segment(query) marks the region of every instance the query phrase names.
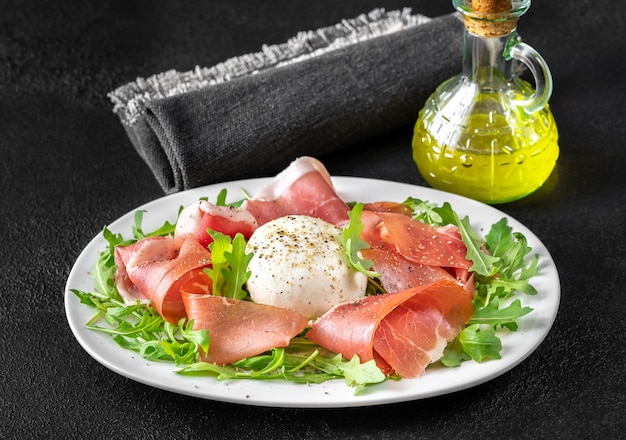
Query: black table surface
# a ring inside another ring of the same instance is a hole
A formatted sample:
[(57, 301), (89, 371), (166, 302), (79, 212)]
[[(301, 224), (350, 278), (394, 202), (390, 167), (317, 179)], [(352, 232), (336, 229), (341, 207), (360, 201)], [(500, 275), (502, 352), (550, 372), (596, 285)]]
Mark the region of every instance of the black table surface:
[[(405, 7), (433, 16), (453, 12), (449, 1), (345, 0), (242, 2), (237, 0), (204, 2), (144, 1), (57, 2), (1, 0), (0, 7), (0, 235), (3, 248), (0, 254), (0, 377), (0, 438), (214, 438), (263, 439), (540, 438), (614, 438), (626, 429), (626, 339), (624, 330), (626, 258), (626, 122), (625, 69), (626, 10), (607, 0), (591, 1), (537, 0), (518, 25), (521, 36), (545, 57), (553, 73), (555, 86), (551, 105), (560, 129), (561, 156), (552, 178), (536, 193), (520, 201), (498, 206), (534, 231), (552, 253), (561, 277), (562, 297), (556, 322), (542, 345), (523, 363), (493, 380), (473, 388), (434, 398), (374, 407), (334, 409), (294, 409), (247, 406), (189, 397), (146, 386), (110, 371), (90, 357), (74, 338), (65, 316), (64, 289), (69, 272), (82, 249), (107, 224), (144, 203), (164, 195), (145, 163), (136, 154), (105, 93), (128, 81), (171, 69), (184, 70), (215, 64), (233, 56), (258, 51), (262, 44), (282, 43), (300, 31), (326, 26), (381, 6), (389, 10)], [(334, 175), (371, 177), (424, 185), (410, 157), (411, 126), (321, 158)]]

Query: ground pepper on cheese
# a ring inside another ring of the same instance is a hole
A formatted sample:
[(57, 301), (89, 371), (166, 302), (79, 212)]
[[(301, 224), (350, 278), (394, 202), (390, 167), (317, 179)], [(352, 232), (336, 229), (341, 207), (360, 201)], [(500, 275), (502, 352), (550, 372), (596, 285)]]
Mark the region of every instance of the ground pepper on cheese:
[(248, 240), (246, 252), (252, 252), (254, 255), (248, 266), (251, 275), (246, 285), (253, 301), (298, 311), (310, 319), (317, 318), (337, 304), (348, 301), (353, 301), (364, 296), (367, 285), (367, 276), (351, 267), (348, 260), (341, 235), (342, 229), (320, 219), (301, 215), (290, 215), (273, 220), (259, 227)]

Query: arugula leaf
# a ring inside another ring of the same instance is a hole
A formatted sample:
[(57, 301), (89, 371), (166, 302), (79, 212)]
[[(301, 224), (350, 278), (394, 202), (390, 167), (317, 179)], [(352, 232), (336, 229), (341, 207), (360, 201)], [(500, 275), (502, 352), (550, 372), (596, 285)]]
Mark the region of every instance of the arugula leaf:
[(225, 281), (225, 287), (224, 296), (229, 298), (242, 299), (246, 298), (249, 294), (243, 288), (252, 273), (247, 270), (248, 265), (254, 254), (250, 253), (246, 254), (246, 242), (242, 234), (237, 233), (232, 242), (232, 251), (223, 253), (229, 267), (220, 270)]
[(112, 305), (106, 308), (105, 320), (111, 327), (105, 327), (88, 324), (87, 328), (111, 335), (114, 341), (123, 348), (135, 351), (148, 360), (165, 360), (174, 361), (176, 365), (186, 364), (195, 361), (198, 356), (198, 347), (208, 352), (209, 342), (208, 330), (192, 330), (193, 322), (182, 319), (177, 326), (167, 323), (150, 305), (139, 304), (125, 307)]
[(219, 206), (226, 206), (227, 192), (228, 191), (224, 188), (219, 192), (217, 197), (216, 200), (216, 205)]
[[(188, 364), (196, 361), (198, 357), (198, 347), (208, 350), (209, 342), (208, 331), (204, 330), (191, 330), (192, 322), (190, 321), (185, 325), (181, 322), (178, 327), (166, 322), (162, 323), (154, 333), (147, 333), (143, 332), (135, 337), (129, 337), (128, 335), (116, 334), (113, 339), (120, 347), (137, 352), (144, 358), (148, 360), (159, 361), (173, 361), (176, 366)], [(166, 334), (167, 338), (159, 336)]]
[(225, 281), (222, 270), (228, 268), (228, 262), (225, 254), (232, 251), (232, 243), (230, 237), (217, 231), (207, 230), (214, 241), (209, 245), (209, 249), (211, 252), (211, 257), (212, 267), (206, 268), (203, 271), (212, 279), (212, 291), (213, 295), (221, 296)]
[(246, 254), (246, 243), (242, 233), (237, 233), (233, 239), (229, 236), (217, 231), (209, 230), (209, 233), (214, 240), (209, 246), (212, 264), (210, 268), (205, 268), (204, 271), (212, 280), (212, 291), (214, 295), (238, 299), (244, 299), (249, 295), (244, 289), (244, 285), (250, 276), (250, 272), (246, 270), (253, 255), (252, 253)]
[(382, 382), (388, 378), (376, 365), (374, 359), (362, 364), (356, 354), (351, 360), (344, 359), (341, 355), (331, 354), (323, 355), (317, 345), (307, 340), (297, 337), (292, 340), (288, 347), (282, 348), (274, 348), (270, 352), (237, 361), (233, 365), (221, 366), (204, 362), (198, 362), (188, 365), (176, 372), (185, 375), (205, 375), (214, 376), (219, 380), (231, 379), (286, 380), (298, 383), (321, 383), (328, 380), (344, 378), (347, 385), (355, 388), (355, 394), (361, 393), (366, 386)]
[(104, 237), (107, 242), (107, 248), (101, 252), (94, 268), (93, 277), (96, 284), (97, 293), (95, 295), (101, 299), (108, 298), (113, 298), (120, 299), (114, 284), (114, 275), (116, 268), (114, 257), (114, 250), (115, 246), (124, 244), (124, 240), (121, 234), (114, 234), (105, 226), (102, 232)]
[(344, 360), (342, 356), (338, 354), (331, 358), (325, 358), (320, 356), (315, 364), (317, 367), (330, 374), (339, 375), (344, 377), (347, 385), (352, 387), (356, 387), (355, 394), (360, 393), (366, 385), (383, 382), (386, 378), (385, 374), (377, 367), (376, 363), (373, 359), (361, 364), (359, 357), (355, 354), (349, 361)]
[[(536, 261), (527, 267), (525, 259), (532, 249), (527, 244), (527, 240), (523, 234), (519, 233), (514, 233), (512, 229), (507, 223), (507, 219), (503, 218), (493, 225), (487, 235), (485, 236), (487, 249), (492, 255), (501, 259), (498, 269), (499, 274), (508, 278), (512, 278), (517, 271), (521, 270), (525, 271), (522, 275), (524, 279), (528, 279), (536, 274)], [(535, 259), (539, 258), (535, 255)]]
[(530, 313), (533, 309), (529, 307), (522, 307), (520, 299), (516, 299), (507, 306), (500, 307), (500, 298), (497, 297), (486, 306), (476, 310), (470, 320), (469, 324), (486, 324), (495, 328), (498, 326), (502, 326), (512, 330), (517, 330), (517, 325), (516, 320), (520, 317)]
[(220, 366), (216, 364), (205, 362), (196, 362), (188, 365), (177, 371), (177, 374), (195, 376), (214, 376), (218, 380), (225, 380), (235, 378), (242, 378), (237, 376), (239, 371), (234, 366), (228, 365)]
[(464, 351), (463, 347), (459, 341), (458, 337), (449, 343), (444, 351), (443, 356), (439, 360), (444, 366), (452, 368), (460, 366), (462, 362), (469, 360), (472, 358)]
[[(164, 339), (159, 342), (165, 353), (172, 358), (177, 366), (191, 363), (196, 361), (198, 357), (198, 346), (205, 353), (209, 351), (210, 341), (208, 330), (193, 330), (193, 320), (188, 321), (181, 319), (176, 327), (166, 321), (164, 331), (168, 335), (168, 339)], [(176, 337), (178, 333), (182, 338)]]
[(361, 221), (361, 215), (364, 207), (363, 203), (357, 203), (349, 212), (349, 223), (343, 228), (342, 237), (350, 265), (356, 270), (363, 273), (371, 278), (376, 278), (381, 276), (378, 272), (370, 270), (373, 266), (372, 260), (362, 259), (359, 255), (359, 251), (369, 248), (369, 244), (365, 241), (360, 236), (364, 226)]
[(443, 355), (439, 360), (445, 367), (458, 367), (463, 362), (469, 360), (473, 360), (480, 363), (489, 359), (501, 359), (502, 344), (500, 339), (496, 334), (495, 327), (488, 325), (483, 325), (471, 321), (446, 348)]
[(438, 227), (450, 224), (455, 224), (454, 212), (451, 206), (448, 202), (444, 202), (441, 206), (417, 198), (409, 197), (402, 203), (412, 209), (414, 219), (425, 223), (434, 227)]
[(250, 196), (243, 191), (242, 191), (244, 195), (244, 198), (234, 202), (228, 203), (226, 202), (227, 198), (227, 191), (224, 187), (219, 193), (216, 199), (216, 206), (231, 206), (236, 208), (241, 206), (245, 200), (250, 198)]
[(477, 289), (475, 297), (475, 303), (486, 307), (492, 299), (498, 297), (502, 300), (512, 297), (517, 291), (530, 295), (536, 295), (537, 291), (530, 283), (530, 279), (538, 273), (538, 266), (539, 256), (535, 253), (527, 264), (527, 258), (532, 249), (527, 244), (527, 240), (523, 234), (516, 232), (507, 224), (507, 220), (504, 218), (492, 225), (487, 235), (485, 245), (486, 249), (496, 260), (492, 263), (496, 269), (496, 276), (489, 277), (479, 274), (476, 278)]
[[(193, 320), (180, 319), (177, 328), (181, 335), (185, 340), (198, 346), (206, 353), (208, 353), (210, 342), (209, 334), (208, 330), (193, 330)], [(173, 329), (172, 324), (166, 322), (166, 331), (172, 340), (175, 338), (175, 333), (169, 329)]]
[(501, 340), (496, 336), (494, 327), (482, 327), (478, 324), (472, 324), (461, 331), (457, 338), (465, 353), (473, 360), (480, 363), (488, 359), (501, 359), (500, 352), (502, 348)]
[[(148, 233), (144, 233), (142, 226), (143, 218), (143, 214), (146, 210), (138, 210), (135, 212), (134, 223), (132, 227), (132, 231), (133, 237), (137, 240), (147, 237), (156, 236), (160, 236), (173, 235), (175, 230), (175, 223), (173, 224), (167, 221), (159, 228), (155, 230)], [(182, 211), (183, 207), (179, 207), (178, 214)]]
[(496, 264), (499, 260), (498, 257), (490, 256), (481, 250), (483, 241), (472, 228), (466, 215), (461, 221), (456, 213), (454, 213), (455, 224), (458, 226), (462, 239), (466, 246), (467, 250), (467, 254), (466, 258), (472, 261), (473, 263), (469, 270), (479, 275), (490, 277), (494, 276), (498, 271)]

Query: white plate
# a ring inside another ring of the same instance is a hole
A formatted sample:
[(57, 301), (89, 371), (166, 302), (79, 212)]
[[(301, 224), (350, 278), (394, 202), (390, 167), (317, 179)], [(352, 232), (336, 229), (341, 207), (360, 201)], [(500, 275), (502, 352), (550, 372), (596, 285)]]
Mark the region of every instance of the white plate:
[[(147, 361), (131, 351), (120, 348), (109, 336), (86, 329), (85, 324), (94, 314), (93, 309), (80, 303), (70, 289), (89, 291), (96, 288), (90, 274), (100, 252), (105, 249), (106, 243), (101, 233), (91, 241), (78, 258), (68, 278), (65, 295), (66, 314), (70, 327), (81, 346), (96, 360), (113, 371), (138, 382), (176, 393), (220, 401), (251, 405), (279, 407), (357, 407), (392, 403), (426, 398), (466, 389), (488, 381), (510, 370), (529, 356), (545, 338), (555, 320), (560, 300), (560, 285), (558, 273), (551, 255), (537, 237), (522, 224), (493, 207), (462, 197), (427, 188), (405, 184), (371, 179), (335, 177), (333, 181), (340, 196), (347, 201), (375, 201), (386, 200), (403, 201), (410, 196), (438, 203), (448, 201), (461, 217), (468, 215), (474, 228), (484, 235), (492, 224), (506, 216), (514, 230), (524, 234), (533, 250), (540, 255), (539, 274), (531, 281), (540, 294), (533, 296), (522, 296), (522, 304), (535, 310), (518, 320), (519, 328), (517, 332), (502, 332), (501, 337), (503, 345), (501, 360), (492, 360), (479, 364), (472, 361), (464, 362), (459, 368), (445, 368), (431, 365), (419, 379), (388, 381), (368, 388), (364, 394), (355, 396), (353, 388), (348, 387), (343, 380), (335, 380), (316, 385), (301, 385), (277, 381), (234, 380), (220, 381), (210, 377), (193, 377), (178, 375), (173, 363)], [(187, 205), (204, 196), (215, 202), (219, 190), (226, 188), (231, 202), (240, 198), (242, 189), (251, 195), (270, 179), (264, 178), (238, 181), (208, 186), (166, 196), (137, 208), (148, 211), (144, 214), (143, 226), (146, 231), (153, 230), (162, 225), (165, 220), (175, 221), (178, 207)], [(136, 209), (107, 226), (115, 233), (130, 236)]]

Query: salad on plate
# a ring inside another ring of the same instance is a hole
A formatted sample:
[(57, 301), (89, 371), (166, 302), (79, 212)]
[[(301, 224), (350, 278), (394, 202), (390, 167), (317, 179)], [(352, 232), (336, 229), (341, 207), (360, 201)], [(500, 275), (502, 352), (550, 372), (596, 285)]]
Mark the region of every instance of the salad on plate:
[(538, 295), (531, 281), (539, 271), (539, 259), (522, 233), (513, 231), (505, 216), (485, 231), (475, 230), (468, 216), (460, 217), (448, 202), (437, 204), (411, 196), (401, 201), (365, 202), (341, 199), (321, 161), (302, 156), (251, 196), (246, 194), (233, 201), (225, 190), (214, 201), (203, 197), (186, 206), (171, 206), (177, 218), (154, 230), (144, 231), (142, 209), (134, 214), (134, 225), (128, 236), (103, 228), (106, 247), (101, 250), (93, 271), (94, 289), (70, 289), (83, 305), (93, 309), (93, 317), (84, 325), (91, 331), (109, 335), (118, 346), (136, 353), (146, 360), (169, 363), (179, 376), (210, 376), (222, 380), (290, 381), (294, 383), (317, 384), (340, 378), (358, 394), (371, 385), (391, 380), (420, 378), (433, 364), (452, 369), (466, 362), (482, 363), (502, 357), (501, 334), (517, 331), (519, 319), (533, 310), (524, 304), (524, 297)]

